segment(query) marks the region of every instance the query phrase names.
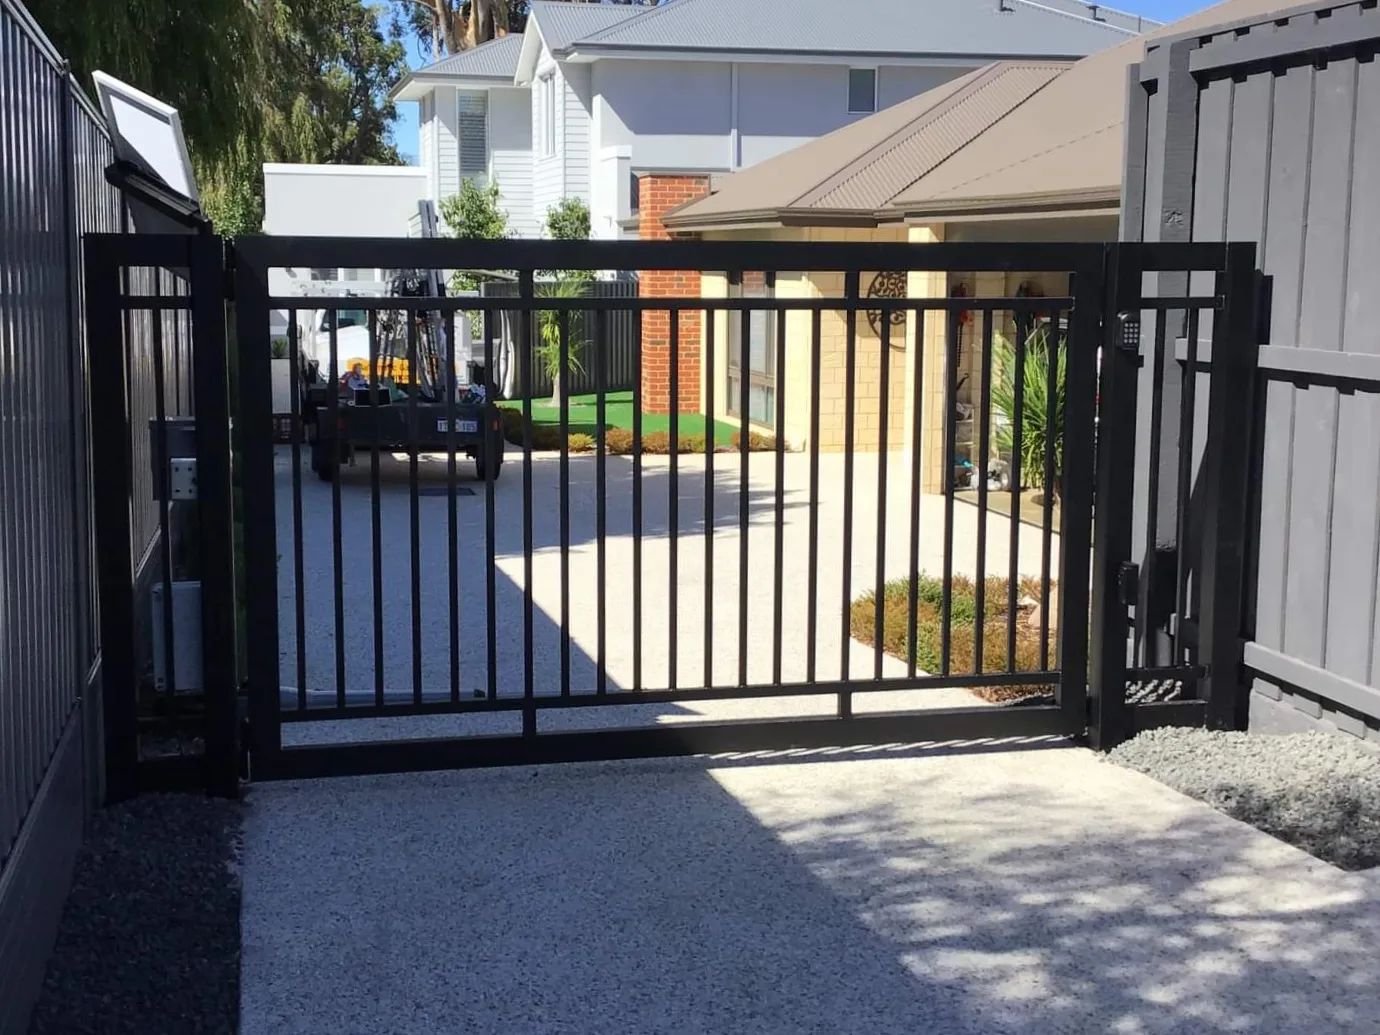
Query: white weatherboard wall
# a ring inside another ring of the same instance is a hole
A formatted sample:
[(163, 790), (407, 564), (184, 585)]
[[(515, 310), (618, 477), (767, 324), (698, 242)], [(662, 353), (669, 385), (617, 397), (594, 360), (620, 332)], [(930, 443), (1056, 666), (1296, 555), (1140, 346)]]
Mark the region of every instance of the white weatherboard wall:
[[(590, 203), (590, 171), (591, 79), (589, 66), (559, 65), (544, 51), (530, 92), (532, 105), (533, 217), (539, 226), (544, 224), (546, 211), (565, 197), (576, 197)], [(549, 75), (554, 79), (554, 96), (555, 147), (552, 155), (543, 155), (543, 142), (546, 129), (543, 108), (543, 79)]]
[(489, 175), (499, 186), (501, 205), (508, 216), (510, 233), (518, 237), (535, 237), (539, 232), (540, 224), (533, 211), (532, 103), (527, 89), (492, 88), (489, 92), (489, 144), (491, 149)]
[[(430, 177), (425, 167), (343, 166), (292, 164), (264, 164), (265, 215), (262, 232), (278, 236), (407, 237), (410, 220), (417, 215), (419, 201), (428, 196)], [(275, 268), (269, 271), (269, 291), (275, 295), (295, 294), (297, 284), (310, 279), (310, 270), (286, 270)], [(287, 314), (281, 310), (271, 313), (271, 334), (286, 334)]]
[[(724, 171), (755, 164), (866, 116), (848, 111), (848, 65), (842, 64), (771, 62), (733, 64), (728, 62), (607, 60), (592, 64), (594, 123), (597, 129), (595, 149), (629, 146), (634, 169)], [(886, 66), (878, 69), (877, 106), (885, 107), (931, 89), (977, 66)]]
[(341, 166), (294, 164), (264, 164), (265, 211), (263, 233), (280, 236), (407, 236), (409, 219), (416, 214), (418, 201), (427, 196), (427, 170), (413, 166)]
[(434, 196), (437, 200), (456, 194), (460, 187), (459, 152), (457, 134), (458, 105), (456, 88), (438, 85), (433, 94), (433, 117), (432, 122), (435, 144), (436, 192)]

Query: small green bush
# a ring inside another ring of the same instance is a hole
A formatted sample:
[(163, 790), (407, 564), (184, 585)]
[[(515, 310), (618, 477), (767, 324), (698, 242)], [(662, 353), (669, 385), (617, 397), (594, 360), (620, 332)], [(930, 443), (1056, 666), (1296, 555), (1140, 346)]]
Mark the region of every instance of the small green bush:
[[(774, 451), (776, 447), (776, 439), (774, 435), (765, 434), (750, 430), (748, 438), (748, 451)], [(735, 450), (741, 449), (742, 437), (741, 430), (735, 430), (731, 437), (731, 448)]]
[[(943, 670), (943, 607), (944, 585), (942, 578), (920, 573), (916, 588), (917, 603), (914, 636), (917, 668), (936, 675)], [(977, 622), (977, 603), (974, 582), (964, 576), (951, 578), (949, 670), (953, 675), (974, 673), (974, 662)], [(1007, 669), (1008, 580), (999, 576), (986, 579), (983, 612), (983, 671), (1003, 672)], [(910, 580), (903, 577), (885, 584), (883, 592), (882, 650), (908, 661), (912, 632), (908, 629)], [(1014, 669), (1018, 672), (1040, 670), (1040, 633), (1026, 622), (1026, 611), (1014, 616), (1016, 631)], [(876, 607), (875, 594), (869, 591), (854, 601), (849, 615), (852, 636), (870, 647), (874, 643)], [(975, 687), (972, 691), (983, 699), (999, 704), (1053, 691), (1053, 687), (1046, 685)], [(1040, 599), (1039, 579), (1022, 578), (1018, 587), (1018, 598)], [(1048, 654), (1054, 656), (1053, 633)], [(1051, 594), (1058, 587), (1051, 582)]]
[(567, 447), (570, 453), (587, 453), (595, 451), (597, 444), (595, 437), (584, 433), (573, 433), (567, 436)]

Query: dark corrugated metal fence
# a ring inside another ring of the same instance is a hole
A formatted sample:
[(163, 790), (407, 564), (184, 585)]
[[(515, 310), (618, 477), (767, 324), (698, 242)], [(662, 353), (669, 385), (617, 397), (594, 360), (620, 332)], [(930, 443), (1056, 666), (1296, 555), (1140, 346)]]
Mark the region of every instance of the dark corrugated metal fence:
[(96, 654), (88, 476), (86, 393), (79, 253), (82, 232), (120, 230), (121, 207), (117, 192), (103, 179), (111, 148), (98, 114), (74, 83), (64, 63), (22, 7), (0, 2), (0, 630), (0, 863), (7, 857), (63, 730), (78, 701)]

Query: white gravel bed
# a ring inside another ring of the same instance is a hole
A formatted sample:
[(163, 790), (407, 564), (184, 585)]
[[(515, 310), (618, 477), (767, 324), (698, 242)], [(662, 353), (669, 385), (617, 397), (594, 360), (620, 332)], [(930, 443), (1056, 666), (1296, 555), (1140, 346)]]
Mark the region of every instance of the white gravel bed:
[(1112, 758), (1329, 862), (1349, 870), (1380, 866), (1380, 755), (1341, 736), (1319, 732), (1283, 735), (1268, 735), (1188, 729), (1161, 729), (1144, 733), (1112, 751)]

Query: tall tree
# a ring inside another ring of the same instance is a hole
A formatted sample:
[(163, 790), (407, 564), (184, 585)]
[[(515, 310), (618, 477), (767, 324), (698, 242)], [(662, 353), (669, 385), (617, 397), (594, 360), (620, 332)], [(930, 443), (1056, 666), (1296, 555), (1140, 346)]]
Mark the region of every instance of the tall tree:
[(280, 0), (276, 3), (268, 52), (273, 71), (263, 110), (262, 152), (264, 160), (334, 164), (399, 164), (401, 160), (391, 138), (391, 125), (397, 109), (386, 93), (406, 72), (405, 49), (399, 40), (385, 38), (379, 26), (378, 11), (358, 0)]
[[(510, 33), (523, 31), (530, 8), (530, 0), (392, 0), (395, 28), (399, 31), (408, 30), (430, 48), (434, 59), (444, 53), (456, 53)], [(577, 3), (612, 3), (630, 5), (655, 6), (659, 0), (564, 0)]]
[(262, 162), (395, 163), (400, 160), (390, 135), (395, 109), (386, 92), (406, 71), (404, 46), (379, 30), (379, 8), (359, 0), (124, 0), (30, 0), (32, 11), (84, 84), (98, 67), (172, 104), (180, 109), (205, 207), (220, 231), (234, 235), (258, 229), (262, 204)]
[(232, 151), (243, 134), (255, 128), (263, 103), (265, 22), (258, 0), (201, 0), (195, 4), (171, 0), (28, 0), (29, 8), (57, 48), (69, 60), (80, 83), (90, 86), (90, 72), (100, 68), (177, 107), (194, 153), (203, 161), (215, 161)]

